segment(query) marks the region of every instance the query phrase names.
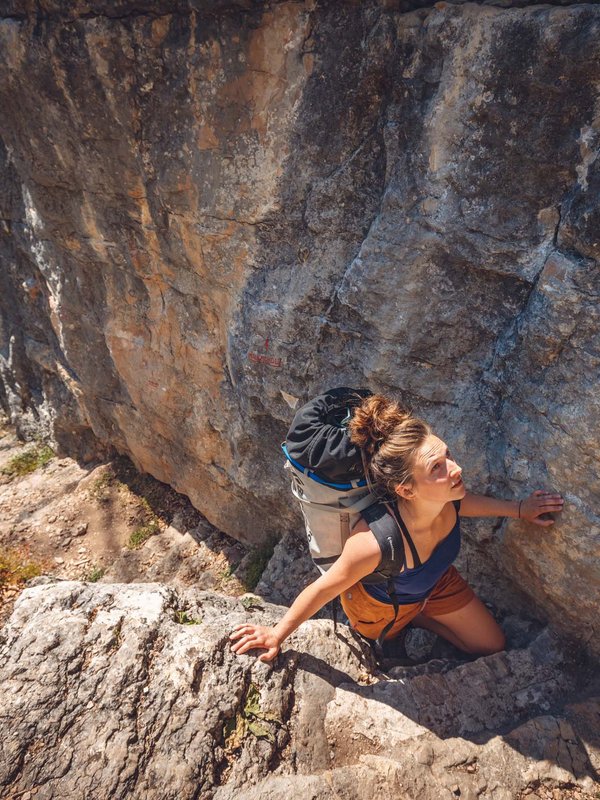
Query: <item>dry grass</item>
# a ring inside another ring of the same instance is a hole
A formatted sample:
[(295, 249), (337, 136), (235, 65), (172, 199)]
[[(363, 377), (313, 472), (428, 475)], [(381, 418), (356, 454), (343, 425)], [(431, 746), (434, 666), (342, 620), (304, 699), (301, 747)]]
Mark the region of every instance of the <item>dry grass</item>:
[(40, 443), (13, 457), (1, 471), (11, 479), (26, 475), (47, 464), (55, 455), (53, 450), (47, 445)]
[(11, 585), (16, 586), (23, 585), (28, 580), (43, 573), (43, 568), (41, 564), (35, 561), (31, 560), (29, 552), (26, 547), (0, 547), (0, 588)]

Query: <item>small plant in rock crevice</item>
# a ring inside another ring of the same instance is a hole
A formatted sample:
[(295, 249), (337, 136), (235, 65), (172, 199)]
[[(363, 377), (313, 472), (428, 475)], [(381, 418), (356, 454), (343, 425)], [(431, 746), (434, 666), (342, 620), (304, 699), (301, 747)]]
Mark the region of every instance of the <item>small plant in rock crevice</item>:
[(241, 705), (241, 709), (235, 717), (226, 721), (223, 728), (223, 735), (226, 751), (231, 752), (240, 747), (244, 738), (249, 734), (257, 738), (264, 738), (271, 742), (275, 741), (275, 727), (283, 725), (281, 720), (273, 713), (262, 711), (260, 707), (260, 696), (259, 687), (251, 683)]
[(220, 573), (219, 576), (221, 580), (226, 581), (233, 576), (234, 572), (238, 565), (238, 562), (232, 562), (225, 567)]
[(240, 601), (246, 611), (259, 610), (263, 609), (262, 601), (260, 597), (252, 594), (248, 594), (248, 595), (241, 597)]
[(197, 619), (190, 616), (188, 610), (182, 609), (175, 609), (175, 620), (178, 624), (187, 625), (198, 625), (202, 623), (202, 619)]

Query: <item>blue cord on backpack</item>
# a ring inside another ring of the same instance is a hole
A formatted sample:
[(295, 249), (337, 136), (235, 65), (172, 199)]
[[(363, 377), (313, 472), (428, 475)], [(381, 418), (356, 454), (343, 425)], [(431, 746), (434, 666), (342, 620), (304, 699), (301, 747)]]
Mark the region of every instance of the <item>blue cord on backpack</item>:
[(286, 444), (282, 443), (281, 448), (287, 460), (299, 471), (311, 479), (320, 484), (336, 489), (349, 491), (354, 488), (359, 488), (367, 485), (367, 481), (362, 479), (353, 483), (333, 483), (325, 480), (312, 471), (304, 467), (298, 462), (290, 456), (287, 450)]

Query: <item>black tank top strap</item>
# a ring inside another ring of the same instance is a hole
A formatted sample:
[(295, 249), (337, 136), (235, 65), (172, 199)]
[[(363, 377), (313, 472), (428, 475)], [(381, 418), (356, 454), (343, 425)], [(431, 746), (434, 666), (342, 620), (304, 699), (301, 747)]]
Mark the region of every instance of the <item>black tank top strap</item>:
[(396, 521), (404, 537), (407, 542), (413, 558), (413, 568), (422, 566), (422, 563), (417, 551), (415, 545), (401, 516), (397, 507), (397, 503), (386, 503), (388, 510), (392, 515)]

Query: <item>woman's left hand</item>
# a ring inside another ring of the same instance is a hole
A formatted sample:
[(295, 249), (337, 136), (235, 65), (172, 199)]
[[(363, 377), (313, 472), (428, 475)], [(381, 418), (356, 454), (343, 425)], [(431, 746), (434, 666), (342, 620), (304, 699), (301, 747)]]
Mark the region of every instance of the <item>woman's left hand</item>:
[(543, 490), (536, 490), (528, 497), (520, 502), (520, 518), (541, 526), (547, 527), (553, 525), (555, 521), (553, 518), (545, 519), (540, 519), (540, 515), (545, 514), (553, 514), (560, 513), (563, 509), (563, 498), (558, 494), (547, 492)]

